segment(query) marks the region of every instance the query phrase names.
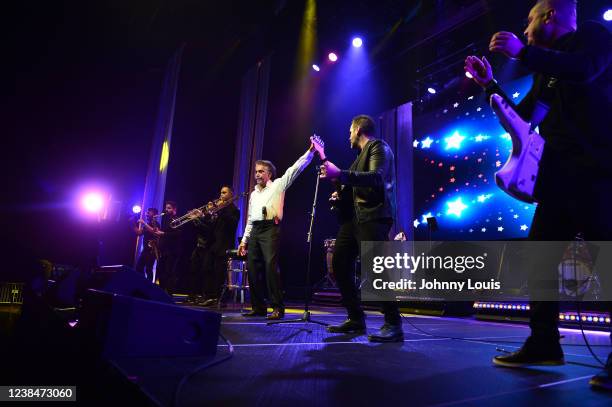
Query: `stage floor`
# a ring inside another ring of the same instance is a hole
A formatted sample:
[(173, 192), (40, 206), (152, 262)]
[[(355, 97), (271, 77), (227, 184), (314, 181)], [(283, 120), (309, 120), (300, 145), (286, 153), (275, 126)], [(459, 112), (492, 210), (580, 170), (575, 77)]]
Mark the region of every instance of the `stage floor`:
[[(512, 351), (519, 347), (530, 331), (525, 325), (477, 321), (471, 318), (433, 317), (406, 315), (403, 326), (405, 337), (404, 343), (382, 344), (368, 344), (366, 336), (329, 335), (322, 326), (297, 324), (267, 326), (265, 319), (246, 319), (236, 312), (224, 311), (221, 332), (233, 344), (234, 354), (231, 359), (194, 375), (185, 383), (179, 395), (179, 406), (321, 406), (342, 405), (359, 406), (400, 405), (423, 406), (559, 405), (608, 406), (612, 404), (612, 394), (593, 391), (588, 386), (588, 379), (599, 370), (597, 363), (589, 353), (579, 331), (562, 329), (562, 342), (568, 364), (559, 367), (511, 369), (492, 366), (491, 360), (499, 347)], [(118, 361), (120, 369), (161, 405), (172, 405), (175, 390), (183, 375), (207, 360), (193, 358)], [(587, 332), (588, 340), (604, 362), (610, 349), (608, 336), (602, 333)], [(340, 323), (345, 317), (341, 309), (315, 307), (312, 318), (330, 323)], [(367, 316), (368, 332), (374, 331), (383, 323), (382, 315), (370, 311)], [(216, 359), (228, 355), (228, 346), (220, 342)], [(289, 309), (285, 318), (300, 317), (301, 309)]]

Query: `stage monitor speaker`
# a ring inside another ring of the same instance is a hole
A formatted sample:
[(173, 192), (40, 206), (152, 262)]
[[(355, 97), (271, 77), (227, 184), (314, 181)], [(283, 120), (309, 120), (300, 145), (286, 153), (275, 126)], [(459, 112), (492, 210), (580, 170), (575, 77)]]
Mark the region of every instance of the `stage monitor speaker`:
[(169, 303), (173, 303), (172, 297), (159, 287), (146, 279), (142, 274), (135, 272), (132, 268), (122, 265), (101, 267), (91, 272), (84, 272), (77, 270), (72, 270), (66, 273), (51, 286), (46, 295), (47, 301), (54, 307), (76, 307), (79, 301), (85, 294), (86, 290), (90, 288), (148, 300)]
[(129, 296), (89, 289), (84, 297), (79, 323), (79, 328), (86, 343), (94, 347), (95, 352), (108, 359), (140, 357), (214, 356), (216, 352), (221, 320), (221, 314), (211, 311), (188, 308), (171, 304), (141, 299)]

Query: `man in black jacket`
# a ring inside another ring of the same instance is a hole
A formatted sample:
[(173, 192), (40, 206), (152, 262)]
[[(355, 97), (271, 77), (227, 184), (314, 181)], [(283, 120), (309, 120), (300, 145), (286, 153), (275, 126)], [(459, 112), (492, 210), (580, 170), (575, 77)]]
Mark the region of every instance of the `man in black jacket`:
[[(376, 132), (374, 120), (367, 115), (359, 115), (353, 119), (350, 128), (350, 138), (351, 148), (360, 149), (360, 154), (348, 170), (341, 170), (331, 162), (325, 161), (321, 168), (321, 178), (327, 178), (336, 184), (337, 191), (332, 197), (339, 197), (341, 210), (339, 218), (341, 223), (336, 240), (332, 263), (337, 283), (342, 296), (342, 301), (348, 312), (348, 319), (340, 325), (327, 327), (328, 331), (334, 333), (365, 333), (365, 316), (360, 304), (358, 291), (354, 281), (354, 263), (359, 251), (360, 241), (384, 241), (388, 240), (390, 230), (396, 215), (396, 201), (394, 163), (394, 156), (389, 146), (382, 140), (375, 138)], [(384, 302), (382, 307), (385, 319), (385, 323), (377, 334), (369, 335), (368, 340), (375, 342), (403, 342), (403, 334), (398, 306), (395, 302)]]
[[(491, 67), (485, 58), (467, 57), (465, 68), (485, 90), (488, 97), (494, 93), (501, 95), (513, 107), (523, 120), (538, 126), (546, 143), (540, 164), (535, 193), (538, 204), (529, 236), (531, 240), (554, 241), (572, 241), (579, 232), (586, 240), (612, 240), (612, 223), (607, 206), (612, 198), (612, 139), (608, 122), (612, 107), (612, 37), (606, 28), (595, 22), (586, 22), (577, 29), (575, 0), (541, 0), (530, 11), (526, 31), (527, 45), (523, 44), (512, 32), (498, 32), (492, 37), (489, 47), (490, 51), (503, 54), (520, 62), (535, 73), (532, 89), (516, 107), (494, 81)], [(530, 320), (531, 335), (520, 350), (509, 355), (495, 357), (493, 363), (508, 367), (564, 364), (563, 352), (559, 343), (558, 320), (559, 302), (531, 302)], [(533, 272), (548, 273), (548, 280), (557, 281), (558, 258), (546, 256), (536, 261)], [(591, 385), (611, 390), (612, 357), (608, 357), (606, 368), (591, 380)]]
[[(232, 203), (219, 210), (219, 211), (209, 219), (210, 231), (207, 254), (207, 258), (204, 264), (204, 296), (206, 300), (202, 305), (205, 306), (215, 306), (222, 300), (220, 296), (227, 272), (227, 258), (226, 251), (235, 248), (236, 232), (240, 215), (239, 209)], [(219, 200), (217, 202), (218, 205), (224, 205), (233, 198), (234, 194), (232, 187), (226, 185), (221, 188)]]
[(161, 237), (159, 243), (161, 256), (158, 263), (157, 271), (160, 286), (171, 294), (175, 291), (178, 276), (177, 276), (181, 253), (181, 230), (173, 228), (171, 226), (172, 221), (177, 218), (177, 204), (173, 201), (167, 201), (164, 208), (164, 214), (162, 221), (161, 230), (156, 233)]

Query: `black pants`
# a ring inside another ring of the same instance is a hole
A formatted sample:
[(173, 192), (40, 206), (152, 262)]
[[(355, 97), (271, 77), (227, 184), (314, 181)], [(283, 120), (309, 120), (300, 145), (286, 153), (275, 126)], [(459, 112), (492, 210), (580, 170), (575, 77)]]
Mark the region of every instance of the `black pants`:
[(204, 294), (206, 298), (213, 298), (220, 299), (221, 292), (227, 275), (227, 256), (220, 256), (211, 251), (205, 266), (204, 273)]
[(248, 244), (248, 272), (250, 288), (250, 297), (253, 310), (259, 311), (263, 311), (267, 308), (265, 300), (263, 284), (258, 278), (264, 274), (269, 298), (272, 308), (279, 309), (284, 309), (283, 295), (279, 269), (278, 267), (280, 240), (280, 226), (271, 221), (263, 221), (254, 223)]
[(150, 248), (145, 246), (142, 251), (137, 261), (136, 267), (136, 271), (144, 275), (146, 279), (151, 281), (153, 276), (153, 269), (156, 259), (154, 254)]
[(193, 296), (204, 294), (204, 275), (206, 271), (208, 262), (210, 258), (210, 249), (198, 246), (193, 251), (190, 260), (188, 293)]
[[(558, 173), (562, 185), (555, 196), (549, 188), (537, 208), (528, 239), (538, 241), (573, 241), (579, 232), (585, 240), (598, 241), (612, 240), (612, 219), (609, 214), (608, 206), (612, 197), (612, 182), (608, 180), (594, 180), (593, 176), (598, 174), (584, 174), (584, 177), (570, 174), (566, 174), (567, 178)], [(531, 301), (530, 306), (530, 325), (532, 338), (540, 343), (558, 342), (559, 338), (558, 325), (559, 303), (555, 301)], [(558, 291), (558, 267), (565, 245), (560, 244), (554, 256), (532, 256), (534, 260), (531, 266), (530, 274), (536, 276), (540, 283), (544, 279), (550, 282)], [(612, 312), (612, 302), (607, 302), (606, 308)], [(557, 185), (552, 178), (548, 184)], [(536, 285), (530, 279), (530, 285)]]
[(159, 285), (163, 288), (170, 293), (175, 292), (178, 276), (178, 268), (180, 260), (180, 255), (177, 253), (163, 253), (158, 263), (158, 268), (157, 273), (159, 277)]
[[(360, 302), (358, 289), (355, 284), (355, 261), (360, 249), (360, 241), (386, 241), (391, 227), (390, 222), (374, 221), (359, 224), (355, 219), (341, 224), (336, 240), (332, 263), (337, 284), (342, 296), (342, 303), (348, 311), (349, 319), (362, 319), (364, 315)], [(386, 323), (397, 325), (401, 324), (401, 318), (396, 302), (382, 302), (382, 309)]]

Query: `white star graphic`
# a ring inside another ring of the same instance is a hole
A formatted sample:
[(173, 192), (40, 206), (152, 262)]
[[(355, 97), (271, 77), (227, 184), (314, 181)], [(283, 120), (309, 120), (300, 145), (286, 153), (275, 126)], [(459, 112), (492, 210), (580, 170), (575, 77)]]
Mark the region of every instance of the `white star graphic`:
[(502, 217), (498, 217), (498, 220), (501, 221), (502, 219)]
[(418, 140), (414, 140), (413, 143), (413, 147), (416, 148), (418, 147), (419, 142)]
[(444, 139), (446, 143), (446, 145), (445, 149), (449, 149), (453, 148), (458, 149), (461, 147), (461, 143), (465, 138), (464, 136), (460, 135), (458, 131), (454, 131), (456, 132), (451, 136)]
[(429, 137), (427, 137), (427, 138), (421, 141), (421, 147), (422, 149), (429, 148), (431, 148), (430, 147), (434, 140), (433, 140)]
[(512, 97), (516, 99), (517, 98), (521, 95), (520, 94), (519, 92), (516, 92), (512, 94)]
[(453, 105), (454, 108), (457, 108), (459, 105), (459, 103), (455, 102)]
[(456, 201), (451, 201), (447, 202), (448, 210), (447, 208), (446, 214), (449, 215), (454, 215), (458, 217), (460, 217), (463, 210), (467, 208), (467, 206), (462, 202), (462, 198), (460, 197), (455, 200)]
[(473, 100), (474, 96), (471, 96), (466, 99), (470, 100)]
[(413, 223), (414, 228), (417, 228), (419, 226), (420, 222), (419, 223), (418, 219), (415, 219)]
[(501, 135), (500, 138), (507, 140), (511, 140), (511, 135), (510, 137), (509, 133), (505, 133)]
[(433, 216), (431, 212), (429, 212), (423, 215), (422, 216), (422, 223), (427, 223), (427, 218), (429, 218)]
[(517, 214), (516, 214), (512, 216), (514, 217), (512, 218), (516, 219), (520, 216)]
[(500, 232), (501, 232), (505, 229), (501, 226), (500, 226), (496, 229)]
[(495, 163), (495, 165), (496, 167), (500, 167), (502, 165), (501, 161), (497, 160)]
[(483, 109), (480, 107), (479, 107), (475, 110), (478, 112), (479, 112)]
[(444, 114), (448, 113), (448, 109), (444, 109), (443, 112)]
[(471, 234), (474, 230), (470, 228), (469, 231)]
[(520, 226), (521, 231), (526, 231), (528, 229), (527, 225), (524, 224)]
[(486, 232), (487, 229), (483, 227), (481, 230), (481, 232), (484, 232), (482, 233)]

